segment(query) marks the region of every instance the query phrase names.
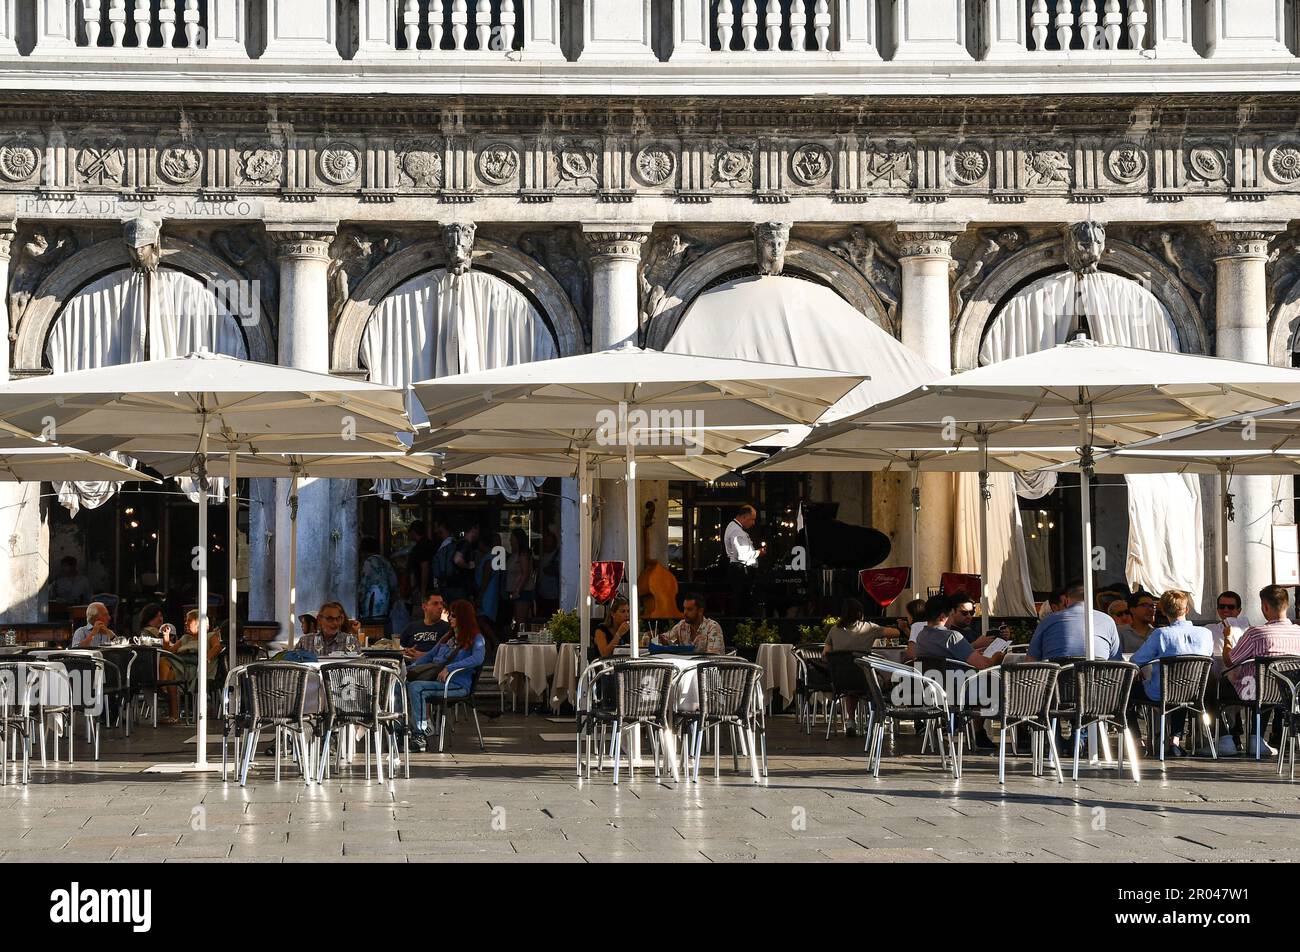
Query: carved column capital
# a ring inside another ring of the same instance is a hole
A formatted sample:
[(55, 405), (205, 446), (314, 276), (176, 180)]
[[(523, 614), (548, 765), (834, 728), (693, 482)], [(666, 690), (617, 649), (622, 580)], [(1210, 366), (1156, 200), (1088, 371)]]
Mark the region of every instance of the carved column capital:
[(610, 258), (640, 262), (642, 248), (650, 234), (651, 226), (626, 226), (614, 227), (598, 225), (583, 225), (582, 230), (592, 258)]
[(274, 245), (277, 258), (282, 261), (287, 260), (312, 260), (326, 262), (330, 261), (330, 248), (337, 230), (337, 224), (312, 223), (306, 224), (267, 225), (267, 232)]
[(959, 232), (945, 231), (906, 231), (900, 229), (897, 234), (900, 249), (899, 258), (920, 257), (933, 257), (950, 258), (952, 244), (959, 236)]
[(1278, 223), (1266, 223), (1232, 224), (1216, 223), (1210, 227), (1213, 254), (1216, 261), (1226, 259), (1254, 259), (1267, 260), (1270, 252), (1269, 246), (1274, 239), (1285, 230), (1285, 225)]

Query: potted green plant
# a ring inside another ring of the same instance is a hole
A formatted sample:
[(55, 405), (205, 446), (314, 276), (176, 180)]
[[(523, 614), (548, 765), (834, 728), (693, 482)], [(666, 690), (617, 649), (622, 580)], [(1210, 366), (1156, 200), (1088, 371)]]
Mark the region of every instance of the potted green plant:
[(746, 620), (738, 623), (733, 640), (733, 644), (739, 655), (747, 660), (752, 661), (756, 659), (759, 645), (780, 642), (779, 630), (766, 619)]
[(581, 634), (579, 617), (577, 610), (561, 610), (554, 613), (548, 621), (546, 627), (553, 637), (554, 642), (558, 644), (567, 643), (579, 643)]

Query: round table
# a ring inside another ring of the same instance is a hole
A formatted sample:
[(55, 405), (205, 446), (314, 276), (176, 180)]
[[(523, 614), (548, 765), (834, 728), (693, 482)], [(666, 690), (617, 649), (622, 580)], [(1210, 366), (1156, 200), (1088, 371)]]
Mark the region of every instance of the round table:
[(575, 643), (560, 643), (558, 647), (554, 672), (551, 687), (550, 701), (553, 711), (558, 713), (564, 703), (574, 704), (576, 700), (579, 662), (579, 645)]
[(504, 689), (507, 683), (514, 684), (518, 675), (522, 675), (525, 680), (526, 700), (543, 696), (556, 672), (557, 660), (557, 650), (555, 644), (502, 643), (498, 646), (494, 667), (494, 675), (498, 683)]
[(765, 700), (771, 700), (774, 693), (779, 693), (784, 702), (783, 708), (793, 700), (798, 678), (798, 663), (794, 653), (795, 645), (786, 643), (770, 643), (758, 645), (756, 661), (763, 669), (762, 682)]

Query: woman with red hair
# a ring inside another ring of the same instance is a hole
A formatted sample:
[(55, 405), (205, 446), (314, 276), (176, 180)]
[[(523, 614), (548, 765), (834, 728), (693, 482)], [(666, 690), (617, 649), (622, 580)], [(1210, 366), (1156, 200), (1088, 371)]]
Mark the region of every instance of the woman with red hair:
[(457, 599), (449, 605), (448, 614), (453, 636), (411, 662), (412, 672), (424, 665), (441, 666), (425, 670), (437, 672), (429, 680), (410, 680), (408, 687), (412, 728), (411, 751), (416, 752), (425, 750), (425, 739), (428, 728), (426, 705), (445, 696), (449, 699), (468, 697), (475, 671), (483, 664), (486, 645), (478, 624), (474, 606), (469, 600)]

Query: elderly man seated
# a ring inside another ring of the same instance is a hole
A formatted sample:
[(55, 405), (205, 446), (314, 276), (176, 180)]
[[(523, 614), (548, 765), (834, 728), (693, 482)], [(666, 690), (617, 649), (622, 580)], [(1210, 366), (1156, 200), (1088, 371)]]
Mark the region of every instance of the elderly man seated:
[(111, 645), (116, 637), (115, 633), (108, 627), (111, 616), (105, 604), (101, 602), (92, 602), (87, 606), (86, 623), (75, 631), (72, 638), (72, 647), (82, 649), (92, 649)]
[(298, 642), (298, 649), (309, 651), (320, 657), (335, 654), (353, 654), (359, 652), (359, 641), (349, 622), (346, 612), (341, 603), (334, 601), (323, 604), (316, 616), (318, 628), (314, 633), (306, 635)]

